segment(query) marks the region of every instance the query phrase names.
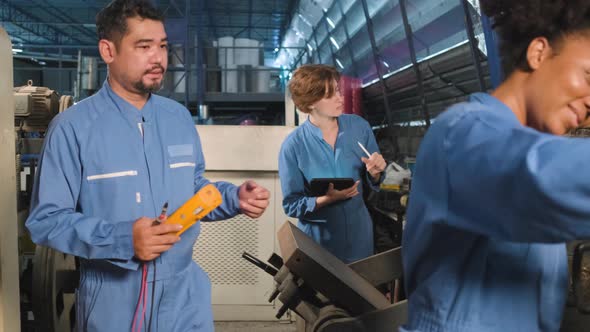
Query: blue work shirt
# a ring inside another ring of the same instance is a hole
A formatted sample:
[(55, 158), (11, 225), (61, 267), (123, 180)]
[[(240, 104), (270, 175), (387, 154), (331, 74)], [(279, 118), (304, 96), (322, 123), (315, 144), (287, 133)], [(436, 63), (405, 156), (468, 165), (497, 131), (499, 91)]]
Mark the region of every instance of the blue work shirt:
[(439, 116), (426, 134), (419, 149), (403, 237), (403, 259), (406, 287), (409, 300), (409, 320), (403, 331), (440, 332), (444, 331), (463, 332), (558, 331), (567, 293), (568, 277), (565, 241), (590, 237), (590, 177), (583, 175), (590, 160), (590, 142), (586, 139), (566, 138), (544, 133), (522, 125), (511, 110), (496, 98), (486, 94), (474, 94), (468, 102), (455, 105)]
[[(379, 152), (373, 133), (368, 123), (359, 116), (343, 114), (337, 118), (339, 128), (334, 149), (323, 139), (322, 131), (308, 120), (288, 136), (282, 145), (279, 157), (279, 174), (282, 189), (284, 210), (287, 215), (299, 220), (298, 227), (335, 256), (347, 263), (364, 258), (373, 254), (373, 228), (372, 221), (363, 200), (363, 184), (358, 185), (359, 194), (349, 199), (333, 203), (316, 210), (316, 197), (312, 196), (309, 185), (311, 180), (315, 178), (351, 178), (356, 181), (360, 179), (367, 182), (373, 190), (378, 190), (379, 185), (372, 182), (361, 157), (367, 157), (357, 143), (362, 143), (370, 153)], [(382, 173), (381, 180), (385, 177)]]
[[(165, 202), (169, 202), (169, 211), (174, 211), (209, 181), (203, 175), (205, 164), (198, 134), (188, 110), (174, 101), (152, 94), (143, 108), (139, 110), (116, 94), (106, 81), (104, 85), (95, 95), (80, 102), (59, 115), (52, 121), (45, 139), (33, 192), (30, 215), (26, 223), (34, 242), (63, 252), (81, 257), (81, 281), (77, 298), (79, 327), (84, 330), (129, 331), (140, 289), (141, 271), (139, 267), (141, 262), (134, 257), (132, 227), (135, 220), (143, 216), (156, 218)], [(210, 289), (208, 277), (192, 260), (193, 246), (200, 232), (199, 222), (182, 234), (181, 240), (156, 260), (157, 267), (156, 280), (162, 280), (156, 300), (171, 298), (160, 310), (177, 316), (162, 317), (159, 331), (186, 331), (191, 325), (177, 325), (185, 317), (170, 308), (180, 304), (183, 313), (204, 331), (212, 330), (210, 294), (194, 294), (197, 290), (206, 292)], [(208, 220), (227, 219), (239, 213), (238, 188), (231, 183), (217, 182), (216, 186), (223, 195), (223, 204), (207, 216)], [(181, 302), (192, 293), (191, 305)], [(151, 269), (147, 281), (155, 280)]]

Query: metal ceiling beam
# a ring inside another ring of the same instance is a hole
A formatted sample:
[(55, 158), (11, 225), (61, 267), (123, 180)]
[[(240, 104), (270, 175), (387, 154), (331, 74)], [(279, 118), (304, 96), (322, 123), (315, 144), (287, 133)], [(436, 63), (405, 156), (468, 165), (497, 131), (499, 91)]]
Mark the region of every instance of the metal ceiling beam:
[(248, 16), (248, 38), (251, 39), (252, 23), (252, 18), (253, 4), (253, 0), (248, 0), (249, 11)]
[(0, 1), (0, 23), (7, 30), (8, 34), (14, 37), (14, 35), (11, 30), (12, 29), (7, 29), (6, 25), (7, 23), (12, 25), (19, 30), (26, 32), (24, 33), (18, 33), (18, 39), (25, 39), (25, 43), (26, 42), (36, 42), (29, 38), (24, 38), (23, 34), (24, 36), (27, 32), (29, 36), (34, 36), (36, 40), (40, 39), (51, 42), (57, 42), (57, 37), (58, 36), (54, 35), (50, 37), (49, 34), (44, 34), (40, 33), (39, 29), (32, 26), (28, 24), (18, 23), (13, 20), (19, 17), (23, 17), (22, 13), (14, 11), (7, 1)]
[[(230, 29), (243, 29), (243, 32), (244, 31), (249, 28), (250, 28), (249, 26), (241, 25), (234, 25), (224, 24), (220, 25), (214, 24), (209, 24), (211, 25), (206, 25), (203, 27), (208, 28), (218, 28), (223, 29), (221, 28)], [(266, 26), (254, 25), (256, 26), (252, 26), (251, 29), (254, 30), (277, 30), (281, 29), (279, 27), (271, 26)]]
[(26, 43), (28, 44), (24, 44), (20, 45), (23, 47), (36, 48), (57, 49), (61, 49), (59, 48), (66, 49), (88, 49), (97, 50), (97, 45), (95, 44), (61, 44), (51, 45), (43, 44), (29, 43), (31, 44)]
[[(28, 25), (19, 23), (12, 22), (11, 18), (18, 14), (12, 13), (12, 9), (4, 4), (0, 5), (0, 26), (4, 26), (4, 27), (12, 38), (16, 38), (26, 43), (32, 43), (39, 39), (47, 41), (52, 42), (49, 38), (40, 36), (37, 30), (33, 29)], [(35, 40), (29, 38), (25, 38), (25, 35), (34, 36)], [(19, 30), (16, 34), (12, 33), (13, 28)], [(11, 24), (11, 28), (6, 28), (6, 23)], [(22, 33), (19, 32), (22, 31)]]
[(472, 5), (466, 0), (462, 0), (465, 18), (465, 26), (470, 46), (471, 54), (473, 59), (480, 90), (480, 91), (485, 92), (486, 90), (485, 81), (482, 68), (480, 59), (479, 58), (478, 41), (475, 36), (473, 24), (471, 16), (472, 12), (471, 13)]
[[(26, 43), (39, 43), (39, 39), (46, 43), (49, 42), (57, 45), (63, 43), (68, 43), (75, 42), (68, 39), (63, 39), (59, 43), (56, 38), (46, 38), (49, 34), (44, 32), (47, 31), (47, 27), (52, 27), (59, 26), (64, 27), (63, 30), (69, 33), (67, 37), (74, 36), (79, 34), (78, 30), (73, 29), (73, 26), (81, 24), (71, 23), (54, 23), (44, 22), (22, 21), (11, 21), (12, 15), (6, 16), (4, 14), (0, 14), (0, 25), (3, 25), (7, 23), (20, 30), (27, 31), (25, 32), (36, 36), (36, 40), (29, 39), (24, 41)], [(10, 35), (23, 39), (23, 33), (10, 31), (13, 29), (7, 29)], [(87, 39), (84, 43), (89, 43)], [(97, 38), (91, 38), (94, 40)]]
[[(190, 50), (192, 46), (192, 42), (194, 39), (190, 37), (190, 22), (189, 17), (191, 12), (190, 9), (190, 0), (185, 0), (185, 11), (184, 16), (186, 24), (186, 32), (184, 48), (184, 66), (185, 74), (184, 73), (185, 80), (185, 94), (184, 99), (185, 103), (184, 105), (188, 110), (189, 106), (189, 95), (190, 91), (191, 71)], [(180, 12), (180, 8), (176, 7), (179, 12)], [(170, 1), (175, 4), (175, 0)]]
[[(373, 58), (376, 71), (380, 82), (381, 90), (383, 97), (382, 99), (386, 117), (385, 118), (387, 121), (389, 134), (393, 149), (393, 155), (397, 157), (399, 150), (398, 140), (394, 129), (394, 125), (392, 113), (392, 110), (389, 104), (386, 96), (388, 91), (386, 84), (383, 77), (381, 59), (374, 32), (373, 21), (370, 15), (367, 0), (360, 0), (365, 18), (365, 24), (370, 43), (372, 50)], [(350, 60), (354, 63), (354, 57)], [(404, 0), (400, 0), (401, 4)], [(343, 25), (346, 22), (342, 21)]]
[[(343, 47), (346, 47), (348, 51), (352, 66), (354, 74), (357, 78), (359, 75), (359, 73), (356, 62), (354, 58), (354, 55), (352, 51), (352, 47), (350, 47), (350, 45), (343, 44)], [(339, 0), (338, 2), (339, 10), (341, 14), (341, 20), (342, 22), (346, 22), (347, 18), (346, 13), (345, 13), (341, 2)], [(343, 23), (344, 32), (345, 32), (346, 42), (347, 44), (350, 40), (350, 35), (349, 33), (347, 24)]]
[(503, 70), (499, 54), (498, 41), (498, 37), (492, 29), (492, 24), (490, 20), (486, 15), (482, 15), (481, 18), (483, 31), (484, 33), (487, 52), (487, 59), (491, 78), (492, 88), (494, 89), (498, 87), (503, 79)]
[[(1, 17), (2, 21), (9, 22), (43, 39), (56, 44), (71, 42), (84, 43), (84, 41), (74, 36), (75, 35), (60, 28), (48, 25), (30, 24), (20, 24), (15, 22), (33, 21), (40, 22), (44, 21), (41, 18), (6, 0), (0, 0), (0, 6), (3, 17)], [(6, 16), (3, 14), (9, 14)]]
[[(361, 4), (363, 9), (367, 31), (372, 50), (372, 52), (374, 63), (380, 83), (382, 95), (383, 95), (383, 102), (386, 114), (386, 118), (388, 123), (388, 128), (391, 134), (391, 139), (393, 144), (394, 150), (394, 155), (396, 155), (398, 151), (397, 139), (394, 132), (393, 133), (394, 124), (392, 115), (392, 111), (387, 99), (387, 87), (384, 80), (381, 65), (381, 59), (376, 42), (374, 32), (372, 19), (369, 12), (368, 5), (366, 0), (361, 0)], [(350, 59), (353, 61), (355, 59)]]
[(261, 1), (263, 4), (264, 8), (271, 8), (272, 6), (274, 12), (275, 10), (276, 12), (276, 1), (271, 2), (263, 1), (261, 0)]
[(404, 28), (412, 62), (413, 67), (417, 81), (418, 86), (418, 90), (421, 98), (421, 108), (423, 112), (424, 119), (426, 122), (426, 128), (430, 127), (430, 116), (428, 108), (428, 104), (425, 95), (424, 91), (422, 74), (419, 69), (414, 45), (413, 32), (412, 27), (409, 22), (406, 6), (406, 0), (399, 0), (399, 4)]
[[(319, 23), (320, 25), (322, 20), (324, 24), (324, 26), (327, 32), (327, 36), (325, 40), (329, 45), (329, 48), (331, 53), (333, 65), (336, 69), (338, 67), (337, 60), (334, 49), (335, 47), (331, 40), (333, 38), (331, 35), (329, 26), (326, 19), (326, 18), (325, 14), (324, 17), (322, 17), (318, 23)], [(343, 69), (345, 68), (340, 68)]]
[[(318, 42), (317, 36), (317, 32), (315, 28), (313, 29), (312, 30), (312, 34), (316, 48), (316, 53), (318, 61), (318, 64), (321, 64), (322, 62), (320, 51), (320, 45)], [(296, 64), (300, 61), (304, 53), (300, 51), (299, 55), (299, 59), (294, 63)], [(306, 42), (306, 46), (311, 41), (311, 37)]]
[[(247, 2), (242, 0), (232, 1), (215, 2), (205, 0), (205, 6), (208, 17), (204, 18), (210, 23), (203, 27), (211, 29), (207, 34), (212, 38), (217, 38), (224, 34), (236, 36), (246, 33), (248, 38), (258, 38), (268, 42), (272, 43), (272, 49), (280, 46), (280, 34), (284, 35), (285, 24), (285, 20), (290, 19), (289, 14), (283, 11), (286, 7), (281, 1), (278, 1), (281, 5), (277, 5), (277, 1), (266, 1), (262, 2), (251, 0)], [(269, 23), (260, 26), (260, 22), (264, 22), (269, 19)], [(223, 23), (220, 24), (220, 15), (224, 16)], [(272, 24), (278, 20), (277, 26)], [(236, 29), (234, 32), (230, 29)]]
[[(306, 52), (305, 47), (311, 40), (313, 38), (315, 42), (316, 46), (316, 50), (318, 59), (318, 63), (321, 63), (320, 49), (320, 45), (318, 42), (316, 34), (317, 32), (315, 28), (316, 27), (312, 27), (312, 32), (310, 37), (305, 41), (305, 45), (298, 54), (297, 59), (294, 63), (295, 66), (301, 59)], [(327, 11), (323, 12), (321, 17), (316, 24), (319, 24), (321, 20), (326, 18), (327, 13), (337, 4), (334, 1), (330, 6)], [(296, 0), (297, 3), (295, 8), (299, 8), (299, 0)], [(294, 16), (297, 11), (294, 11), (290, 18)], [(325, 37), (323, 42), (329, 38)], [(343, 22), (342, 20), (338, 23), (340, 24)], [(290, 21), (288, 26), (287, 24), (287, 28), (290, 24)], [(291, 70), (295, 70), (292, 67)], [(330, 43), (329, 39), (327, 42)], [(353, 61), (355, 59), (350, 59)], [(282, 40), (281, 43), (282, 46)]]
[[(234, 34), (234, 38), (238, 36), (247, 30), (248, 30), (248, 33), (249, 37), (247, 38), (251, 38), (251, 32), (257, 28), (253, 28), (251, 22), (247, 25), (249, 26), (242, 26), (242, 29), (238, 32)], [(262, 19), (263, 18), (259, 18), (254, 24), (255, 25), (257, 25)], [(220, 27), (219, 25), (218, 27)]]
[(22, 48), (22, 44), (29, 44), (42, 43), (46, 44), (48, 42), (53, 42), (46, 38), (42, 38), (37, 35), (37, 33), (26, 29), (20, 26), (12, 25), (9, 28), (5, 25), (0, 24), (1, 27), (2, 25), (9, 35), (13, 44), (13, 45), (18, 44), (18, 48)]
[[(198, 20), (196, 29), (195, 33), (197, 36), (195, 48), (195, 64), (197, 64), (196, 70), (197, 72), (196, 88), (197, 96), (197, 108), (200, 108), (204, 103), (204, 97), (206, 89), (206, 74), (204, 70), (207, 65), (205, 59), (205, 42), (203, 39), (203, 20)], [(206, 9), (205, 1), (198, 1), (196, 7), (199, 15), (204, 13)]]
[[(67, 23), (80, 23), (73, 18), (68, 14), (60, 9), (52, 5), (47, 1), (42, 2), (39, 0), (35, 0), (43, 9), (48, 11), (52, 11), (52, 16), (59, 18)], [(96, 39), (97, 37), (96, 33), (87, 29), (86, 27), (78, 25), (73, 25), (74, 29), (87, 36), (92, 39)]]
[(41, 25), (62, 26), (85, 26), (87, 27), (91, 25), (95, 28), (95, 23), (77, 23), (55, 22), (40, 22), (28, 20), (19, 21), (13, 20), (0, 20), (0, 23), (24, 24), (32, 25), (34, 24)]
[[(312, 31), (310, 37), (306, 40), (305, 41), (305, 46), (301, 48), (300, 52), (298, 53), (297, 58), (293, 63), (293, 66), (297, 65), (301, 60), (303, 56), (306, 52), (305, 53), (305, 49), (309, 43), (310, 44), (312, 37), (316, 46), (316, 53), (318, 61), (318, 64), (321, 64), (322, 59), (321, 58), (319, 50), (320, 50), (320, 46), (317, 39), (316, 33), (316, 29), (312, 26)], [(292, 67), (289, 69), (292, 71), (296, 68)]]
[[(183, 13), (180, 8), (176, 2), (176, 0), (170, 0), (169, 5), (169, 6), (166, 10), (166, 11), (171, 7), (173, 7), (177, 12), (180, 16), (186, 16), (186, 13)], [(188, 1), (186, 4), (187, 5), (189, 5)]]
[(253, 10), (252, 11), (248, 10), (235, 9), (227, 6), (223, 8), (211, 8), (207, 12), (218, 14), (225, 14), (240, 15), (238, 14), (245, 15), (251, 14), (254, 15), (260, 15), (269, 16), (273, 15), (282, 16), (288, 15), (288, 13), (278, 12), (279, 11)]
[(256, 30), (251, 30), (255, 33), (260, 37), (260, 41), (265, 42), (269, 39), (268, 38), (267, 36), (264, 36), (261, 34)]
[(300, 7), (299, 6), (300, 0), (289, 0), (287, 7), (287, 11), (286, 13), (287, 17), (284, 21), (279, 33), (278, 47), (281, 47), (283, 43), (286, 33), (287, 30), (290, 26), (290, 24), (296, 12), (296, 8)]
[(211, 27), (213, 31), (213, 34), (216, 40), (219, 36), (216, 29), (216, 23), (215, 25), (216, 20), (215, 16), (215, 12), (211, 10), (210, 3), (209, 1), (203, 0), (205, 2), (206, 6), (206, 10), (209, 15), (209, 22), (212, 22), (212, 26)]

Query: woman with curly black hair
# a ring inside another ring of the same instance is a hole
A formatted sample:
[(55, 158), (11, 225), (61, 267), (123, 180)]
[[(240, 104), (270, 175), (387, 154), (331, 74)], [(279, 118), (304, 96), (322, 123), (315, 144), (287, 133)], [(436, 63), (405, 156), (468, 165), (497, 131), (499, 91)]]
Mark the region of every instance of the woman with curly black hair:
[(501, 51), (507, 79), (491, 94), (480, 93), (472, 95), (467, 102), (456, 105), (439, 116), (422, 141), (418, 155), (403, 241), (406, 288), (409, 299), (409, 319), (402, 331), (440, 332), (487, 331), (559, 331), (567, 291), (568, 277), (565, 241), (590, 237), (590, 177), (585, 173), (590, 165), (590, 145), (587, 140), (560, 137), (586, 119), (590, 106), (590, 1), (570, 0), (479, 0), (484, 13), (492, 18), (501, 40)]

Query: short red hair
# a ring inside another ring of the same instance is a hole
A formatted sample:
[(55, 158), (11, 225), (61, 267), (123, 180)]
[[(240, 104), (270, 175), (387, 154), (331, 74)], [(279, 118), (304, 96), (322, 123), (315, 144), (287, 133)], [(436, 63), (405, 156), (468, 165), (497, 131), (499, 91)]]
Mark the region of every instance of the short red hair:
[(320, 64), (306, 64), (295, 70), (289, 84), (289, 89), (293, 100), (298, 109), (304, 113), (311, 113), (310, 106), (324, 98), (331, 98), (337, 90), (340, 78), (340, 73), (334, 67)]

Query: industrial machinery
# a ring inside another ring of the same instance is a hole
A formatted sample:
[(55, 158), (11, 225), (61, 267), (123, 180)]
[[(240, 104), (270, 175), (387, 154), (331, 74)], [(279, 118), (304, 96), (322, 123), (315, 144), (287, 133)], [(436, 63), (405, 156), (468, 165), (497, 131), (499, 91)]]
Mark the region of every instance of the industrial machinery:
[[(570, 332), (587, 331), (590, 324), (590, 261), (588, 255), (590, 251), (590, 242), (586, 241), (573, 241), (567, 244), (567, 251), (569, 264), (571, 273), (570, 286), (568, 292), (568, 302), (564, 314), (561, 330), (564, 332)], [(568, 136), (586, 138), (590, 138), (590, 125), (584, 122), (581, 127), (569, 133)]]
[(57, 92), (46, 87), (33, 86), (33, 82), (29, 80), (27, 86), (17, 87), (14, 88), (15, 109), (15, 121), (16, 127), (27, 132), (45, 132), (49, 124), (53, 117), (73, 104), (73, 100), (71, 96), (59, 96)]
[(28, 215), (34, 175), (44, 136), (51, 120), (74, 103), (71, 96), (60, 96), (57, 92), (46, 87), (34, 86), (31, 80), (27, 85), (14, 88), (13, 93), (15, 102), (14, 117), (16, 144), (15, 152), (17, 187), (16, 185), (17, 198), (21, 307), (22, 331), (70, 331), (74, 325), (74, 293), (78, 283), (78, 275), (76, 259), (72, 256), (63, 254), (52, 249), (34, 245), (25, 229), (24, 224)]
[[(278, 301), (268, 302), (266, 292), (273, 287), (273, 278), (241, 258), (242, 252), (247, 251), (258, 257), (268, 257), (274, 252), (278, 252), (277, 230), (287, 218), (282, 207), (282, 195), (278, 173), (278, 156), (281, 144), (294, 128), (287, 126), (263, 126), (197, 125), (206, 164), (205, 177), (212, 181), (227, 181), (240, 186), (248, 178), (270, 190), (270, 202), (265, 212), (259, 219), (252, 219), (242, 214), (221, 222), (209, 222), (201, 223), (201, 232), (193, 250), (193, 258), (208, 274), (211, 281), (213, 314), (216, 321), (274, 321), (275, 317)], [(280, 319), (288, 322), (291, 318), (289, 312)]]
[(13, 72), (13, 57), (11, 53), (11, 41), (5, 30), (0, 26), (0, 78), (0, 98), (1, 102), (0, 107), (0, 143), (0, 181), (0, 259), (1, 263), (0, 274), (0, 331), (20, 331), (19, 313), (18, 274), (17, 227), (16, 221), (16, 197), (15, 192), (16, 184), (14, 171), (15, 163), (13, 158), (15, 154), (14, 145), (6, 143), (14, 141), (15, 137), (13, 121), (14, 121)]
[[(33, 172), (36, 160), (36, 156), (40, 153), (42, 145), (42, 138), (50, 123), (54, 116), (71, 106), (74, 103), (72, 97), (65, 95), (60, 97), (57, 92), (46, 87), (33, 86), (33, 81), (29, 80), (27, 85), (14, 88), (14, 119), (16, 134), (16, 160), (17, 178), (22, 180), (17, 182), (17, 210), (20, 211), (28, 207), (28, 199), (32, 186)], [(21, 177), (21, 171), (25, 173)]]
[(570, 285), (567, 304), (564, 313), (561, 329), (562, 332), (578, 332), (587, 331), (590, 324), (590, 261), (588, 255), (590, 251), (590, 242), (586, 241), (575, 241), (567, 244), (571, 272)]
[(292, 310), (305, 320), (304, 332), (373, 332), (396, 331), (407, 319), (407, 301), (390, 303), (383, 294), (375, 287), (402, 277), (401, 248), (393, 249), (347, 265), (325, 250), (290, 222), (285, 222), (278, 233), (282, 258), (272, 254), (268, 265), (245, 253), (244, 258), (258, 266), (274, 277), (276, 284), (275, 288), (269, 299), (269, 303), (278, 298), (284, 304), (278, 309), (277, 318), (281, 317), (288, 309)]

